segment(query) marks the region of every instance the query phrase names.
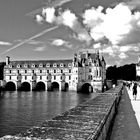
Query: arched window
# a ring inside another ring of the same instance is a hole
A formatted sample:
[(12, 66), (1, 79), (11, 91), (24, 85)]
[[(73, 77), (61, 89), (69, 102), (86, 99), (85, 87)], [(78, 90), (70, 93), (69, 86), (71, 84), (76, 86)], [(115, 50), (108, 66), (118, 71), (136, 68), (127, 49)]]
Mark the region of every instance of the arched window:
[(69, 69), (69, 73), (71, 73), (71, 69)]
[(27, 76), (25, 76), (25, 80), (27, 80)]
[(19, 70), (17, 70), (18, 75), (19, 74)]
[(56, 80), (56, 76), (54, 74), (54, 80)]
[(54, 73), (56, 73), (56, 69), (54, 69)]
[(27, 73), (27, 70), (25, 70), (25, 73)]

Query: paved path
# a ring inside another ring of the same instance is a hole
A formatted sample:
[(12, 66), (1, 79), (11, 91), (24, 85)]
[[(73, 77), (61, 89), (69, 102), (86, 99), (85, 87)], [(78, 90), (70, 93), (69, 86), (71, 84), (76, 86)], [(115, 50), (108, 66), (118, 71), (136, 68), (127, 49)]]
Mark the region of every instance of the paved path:
[(135, 111), (135, 115), (138, 123), (140, 128), (140, 87), (138, 86), (137, 85), (137, 90), (138, 92), (136, 102), (133, 98), (132, 91), (132, 86), (129, 90), (127, 87), (128, 94), (130, 99), (131, 99), (131, 103), (134, 111)]
[(138, 88), (138, 93), (139, 93), (138, 97), (136, 101), (134, 100), (133, 99), (132, 93), (132, 89), (129, 90), (128, 91), (126, 87), (123, 91), (123, 93), (119, 106), (118, 110), (118, 114), (116, 116), (113, 128), (112, 129), (112, 134), (110, 138), (110, 140), (140, 140), (140, 130), (138, 122), (140, 122), (140, 88)]

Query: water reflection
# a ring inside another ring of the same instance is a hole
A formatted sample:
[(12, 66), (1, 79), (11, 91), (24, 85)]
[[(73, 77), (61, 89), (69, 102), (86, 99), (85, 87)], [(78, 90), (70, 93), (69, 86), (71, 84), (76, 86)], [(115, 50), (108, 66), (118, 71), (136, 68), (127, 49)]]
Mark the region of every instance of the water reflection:
[(5, 92), (3, 96), (0, 100), (0, 137), (4, 135), (8, 135), (9, 134), (13, 135), (22, 131), (24, 131), (29, 128), (33, 126), (41, 124), (44, 120), (48, 120), (57, 115), (58, 114), (60, 114), (82, 102), (88, 100), (86, 99), (94, 98), (97, 94), (94, 93), (90, 94), (78, 94), (74, 91), (64, 92), (57, 91), (53, 92), (49, 92), (45, 91), (41, 92), (20, 92), (14, 91), (16, 92)]

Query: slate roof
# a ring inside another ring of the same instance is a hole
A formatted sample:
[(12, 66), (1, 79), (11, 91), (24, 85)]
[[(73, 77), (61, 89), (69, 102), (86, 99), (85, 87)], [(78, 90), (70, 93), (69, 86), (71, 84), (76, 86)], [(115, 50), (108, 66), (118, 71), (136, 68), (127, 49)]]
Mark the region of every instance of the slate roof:
[(73, 60), (72, 59), (69, 59), (65, 60), (31, 60), (17, 61), (11, 61), (9, 65), (12, 65), (12, 68), (17, 68), (18, 64), (20, 67), (20, 68), (24, 67), (24, 69), (26, 64), (28, 67), (28, 68), (32, 67), (33, 64), (35, 67), (39, 67), (41, 65), (44, 67), (46, 67), (47, 63), (48, 65), (49, 63), (50, 67), (53, 67), (54, 63), (55, 65), (56, 63), (57, 67), (60, 67), (61, 64), (63, 64), (63, 67), (69, 67), (67, 66), (73, 62)]

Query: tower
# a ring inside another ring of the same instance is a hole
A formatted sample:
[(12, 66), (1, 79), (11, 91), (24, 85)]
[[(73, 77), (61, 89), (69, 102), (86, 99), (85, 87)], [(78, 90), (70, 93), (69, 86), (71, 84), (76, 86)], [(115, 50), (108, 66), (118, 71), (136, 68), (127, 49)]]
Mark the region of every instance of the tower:
[(10, 61), (10, 57), (8, 56), (6, 56), (6, 65), (9, 65)]
[(140, 54), (138, 57), (138, 63), (140, 63)]

